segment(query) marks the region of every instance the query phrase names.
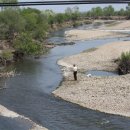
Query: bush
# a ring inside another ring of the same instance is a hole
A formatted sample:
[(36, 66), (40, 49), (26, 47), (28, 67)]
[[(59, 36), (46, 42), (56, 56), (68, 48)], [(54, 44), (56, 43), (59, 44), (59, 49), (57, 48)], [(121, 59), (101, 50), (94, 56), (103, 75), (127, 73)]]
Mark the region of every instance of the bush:
[(13, 56), (12, 52), (8, 50), (4, 50), (4, 52), (3, 50), (1, 55), (2, 59), (8, 60), (12, 60)]
[(73, 25), (73, 27), (77, 27), (83, 24), (79, 22), (74, 22)]
[(124, 51), (121, 55), (120, 59), (119, 57), (119, 61), (118, 70), (119, 74), (126, 74), (130, 73), (130, 52), (125, 52), (124, 54)]
[(42, 54), (44, 50), (43, 51), (43, 47), (42, 44), (35, 42), (37, 41), (32, 40), (32, 38), (29, 34), (25, 33), (22, 33), (20, 36), (15, 39), (14, 44), (13, 44), (16, 51), (21, 52), (22, 52), (26, 55), (38, 55)]

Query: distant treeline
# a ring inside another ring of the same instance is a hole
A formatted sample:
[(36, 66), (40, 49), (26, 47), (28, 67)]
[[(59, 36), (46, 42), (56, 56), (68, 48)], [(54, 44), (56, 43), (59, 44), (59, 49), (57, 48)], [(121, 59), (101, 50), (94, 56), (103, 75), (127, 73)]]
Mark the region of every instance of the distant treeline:
[[(50, 31), (53, 30), (54, 26), (59, 26), (69, 22), (74, 23), (78, 20), (83, 20), (89, 17), (92, 18), (97, 18), (100, 16), (125, 16), (129, 17), (130, 15), (130, 10), (129, 5), (125, 10), (123, 9), (118, 10), (120, 11), (115, 11), (113, 7), (109, 6), (104, 8), (103, 9), (99, 7), (93, 8), (90, 11), (86, 12), (80, 12), (78, 7), (77, 6), (73, 8), (67, 8), (64, 13), (56, 13), (51, 10), (49, 10), (41, 11), (36, 9), (30, 8), (9, 7), (1, 7), (0, 16), (0, 48), (2, 48), (1, 44), (5, 41), (12, 48), (18, 52), (22, 52), (26, 55), (39, 55), (47, 51), (44, 45), (44, 42)], [(17, 2), (17, 0), (6, 0), (6, 2)], [(7, 56), (5, 51), (4, 51), (6, 58), (9, 57), (9, 50)], [(5, 2), (5, 0), (0, 0), (1, 2)]]
[(117, 11), (110, 5), (108, 6), (103, 8), (99, 7), (92, 8), (91, 10), (83, 14), (88, 17), (96, 17), (94, 18), (101, 16), (107, 16), (105, 17), (109, 16), (107, 17), (112, 16), (125, 16), (129, 18), (130, 14), (130, 8), (129, 4), (126, 8), (126, 9), (121, 8), (121, 9)]

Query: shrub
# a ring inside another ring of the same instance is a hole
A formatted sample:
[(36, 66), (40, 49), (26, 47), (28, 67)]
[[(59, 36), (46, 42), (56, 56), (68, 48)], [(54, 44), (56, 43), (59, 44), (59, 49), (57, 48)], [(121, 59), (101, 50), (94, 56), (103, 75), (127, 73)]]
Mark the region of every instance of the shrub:
[(13, 55), (11, 51), (9, 50), (5, 50), (3, 51), (2, 52), (1, 57), (3, 58), (1, 59), (10, 60), (13, 58)]
[(44, 50), (43, 51), (43, 47), (42, 44), (35, 42), (37, 41), (32, 40), (32, 39), (31, 35), (30, 35), (26, 33), (22, 33), (19, 37), (15, 38), (17, 39), (15, 40), (13, 45), (14, 45), (15, 50), (19, 51), (17, 52), (22, 52), (26, 55), (35, 55), (42, 54)]
[(83, 24), (79, 22), (74, 22), (73, 25), (73, 27), (77, 27)]
[(126, 74), (130, 73), (130, 52), (123, 52), (121, 55), (120, 59), (119, 57), (119, 61), (118, 70), (119, 74)]

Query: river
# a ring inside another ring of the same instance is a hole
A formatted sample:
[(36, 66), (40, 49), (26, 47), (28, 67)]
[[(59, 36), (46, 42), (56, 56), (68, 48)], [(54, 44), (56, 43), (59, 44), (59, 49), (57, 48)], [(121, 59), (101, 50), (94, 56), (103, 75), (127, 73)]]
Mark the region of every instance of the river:
[[(111, 39), (94, 40), (86, 41), (76, 41), (76, 44), (72, 45), (62, 46), (58, 46), (50, 50), (50, 52), (39, 59), (27, 59), (18, 63), (13, 66), (20, 75), (14, 77), (9, 79), (5, 79), (6, 83), (7, 89), (0, 90), (0, 103), (9, 109), (14, 111), (29, 118), (38, 124), (42, 125), (50, 130), (130, 130), (130, 118), (113, 115), (87, 109), (71, 103), (64, 101), (53, 96), (51, 92), (56, 89), (62, 80), (62, 74), (60, 68), (57, 64), (57, 60), (67, 56), (79, 53), (87, 49), (98, 46), (115, 41), (123, 40), (127, 40), (129, 38), (113, 38)], [(58, 32), (60, 35), (62, 31), (63, 35), (66, 29), (53, 33), (51, 40), (55, 39), (55, 34), (58, 40)], [(64, 38), (60, 36), (59, 38), (61, 43)], [(9, 128), (5, 130), (10, 130)]]

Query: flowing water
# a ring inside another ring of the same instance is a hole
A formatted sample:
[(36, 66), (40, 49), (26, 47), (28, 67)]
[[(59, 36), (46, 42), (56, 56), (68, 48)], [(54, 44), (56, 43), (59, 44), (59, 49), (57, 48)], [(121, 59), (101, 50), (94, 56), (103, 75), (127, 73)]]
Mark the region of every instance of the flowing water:
[[(50, 52), (39, 59), (35, 60), (31, 59), (27, 59), (22, 62), (17, 63), (13, 66), (20, 75), (9, 79), (2, 79), (6, 81), (7, 89), (1, 90), (0, 93), (0, 103), (9, 109), (30, 118), (30, 119), (39, 124), (42, 125), (50, 130), (130, 130), (130, 118), (124, 117), (108, 114), (103, 113), (84, 108), (74, 104), (64, 101), (53, 96), (51, 92), (56, 89), (62, 80), (62, 76), (60, 68), (57, 64), (57, 60), (67, 56), (79, 53), (84, 50), (99, 46), (107, 43), (119, 40), (128, 40), (128, 38), (123, 38), (119, 39), (113, 38), (115, 39), (107, 39), (87, 41), (76, 41), (76, 44), (72, 45), (62, 46), (58, 46), (50, 50)], [(2, 125), (0, 120), (0, 126)], [(13, 130), (16, 130), (15, 126)], [(10, 130), (9, 128), (4, 130)], [(0, 129), (3, 130), (5, 129)]]

